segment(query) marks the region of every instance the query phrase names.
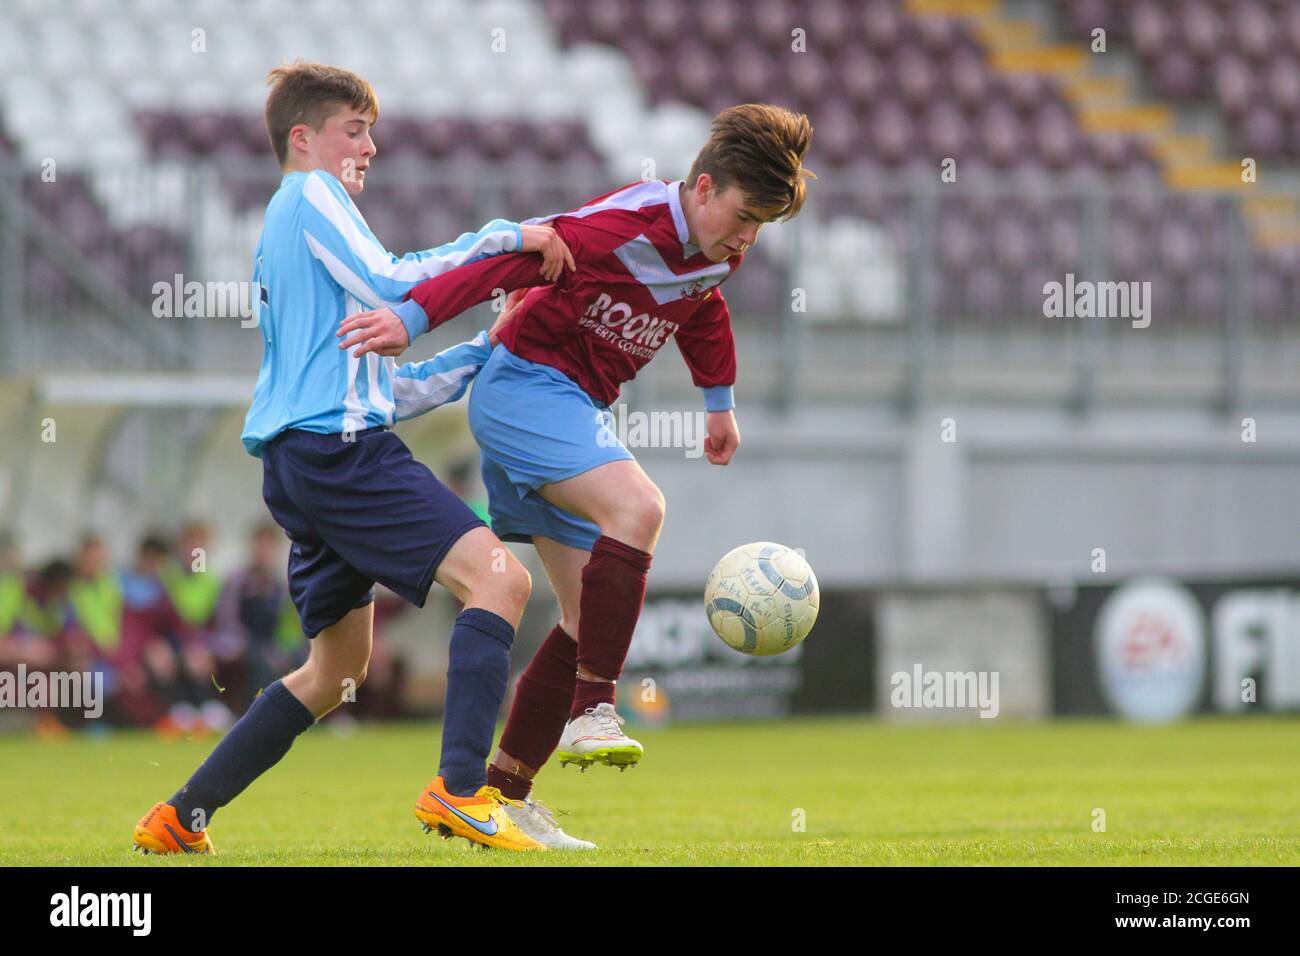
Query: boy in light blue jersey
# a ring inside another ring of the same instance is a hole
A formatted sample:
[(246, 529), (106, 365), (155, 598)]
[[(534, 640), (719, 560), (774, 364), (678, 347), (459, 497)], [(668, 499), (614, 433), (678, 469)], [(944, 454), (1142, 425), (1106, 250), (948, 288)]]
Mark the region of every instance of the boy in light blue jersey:
[(504, 252), (541, 253), (546, 272), (554, 279), (573, 258), (552, 229), (497, 220), (448, 244), (399, 258), (383, 249), (351, 199), (362, 192), (375, 148), (368, 131), (378, 117), (377, 98), (367, 81), (345, 70), (300, 62), (271, 71), (266, 116), (271, 142), (285, 175), (269, 204), (254, 263), (264, 355), (242, 438), (245, 448), (264, 463), (263, 500), (292, 542), (288, 571), (290, 593), (312, 646), (307, 664), (266, 688), (191, 778), (170, 800), (155, 805), (135, 828), (134, 846), (148, 852), (213, 852), (205, 829), (212, 815), (286, 754), (295, 737), (347, 698), (364, 679), (371, 648), (375, 581), (421, 607), (435, 579), (465, 604), (452, 633), (439, 773), (420, 795), (415, 813), (427, 829), (510, 850), (541, 849), (505, 812), (510, 803), (486, 783), (486, 763), (508, 675), (508, 653), (532, 583), (527, 572), (476, 515), (409, 453), (390, 426), (461, 396), (488, 353), (488, 333), (424, 362), (402, 365), (370, 353), (359, 360), (337, 346), (336, 329), (348, 313), (398, 303), (415, 284), (458, 266)]
[(268, 205), (265, 222), (255, 256), (254, 277), (260, 299), (256, 315), (265, 346), (252, 404), (247, 415), (242, 440), (249, 453), (260, 458), (265, 444), (288, 428), (335, 435), (391, 425), (461, 396), (469, 379), (457, 361), (460, 352), (397, 368), (394, 359), (356, 358), (323, 348), (343, 316), (361, 302), (397, 302), (413, 284), (461, 264), (522, 247), (522, 227), (498, 219), (441, 247), (397, 257), (385, 251), (369, 231), (341, 181), (328, 171), (288, 172)]

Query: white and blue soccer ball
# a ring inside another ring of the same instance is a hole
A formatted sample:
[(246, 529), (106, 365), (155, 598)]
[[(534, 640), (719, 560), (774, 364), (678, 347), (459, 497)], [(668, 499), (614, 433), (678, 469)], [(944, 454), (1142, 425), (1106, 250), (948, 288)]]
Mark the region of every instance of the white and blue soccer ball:
[(721, 639), (736, 651), (757, 656), (768, 656), (782, 653), (799, 644), (810, 632), (817, 618), (819, 602), (819, 589), (814, 573), (804, 558), (795, 550), (770, 542), (757, 542), (736, 547), (719, 561), (709, 576), (705, 589), (705, 607), (710, 624)]

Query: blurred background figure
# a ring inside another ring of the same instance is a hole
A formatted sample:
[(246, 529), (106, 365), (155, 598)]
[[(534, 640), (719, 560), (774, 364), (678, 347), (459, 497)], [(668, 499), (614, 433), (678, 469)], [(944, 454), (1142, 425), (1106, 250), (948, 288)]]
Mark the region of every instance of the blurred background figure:
[(57, 640), (59, 626), (49, 626), (45, 620), (40, 600), (46, 588), (41, 586), (47, 582), (52, 604), (57, 604), (63, 595), (52, 593), (66, 587), (66, 565), (60, 566), (64, 573), (60, 583), (55, 581), (57, 574), (26, 574), (23, 570), (17, 545), (12, 535), (0, 531), (0, 669), (11, 670), (20, 662), (32, 669), (53, 669), (59, 660), (60, 650)]
[(19, 551), (11, 533), (0, 531), (0, 668), (6, 668), (20, 661), (30, 661), (40, 648), (48, 646), (33, 629), (29, 603), (29, 583), (23, 571)]
[[(20, 664), (31, 670), (51, 671), (59, 669), (65, 655), (61, 640), (67, 618), (66, 589), (71, 570), (65, 562), (52, 562), (39, 572), (24, 573), (17, 543), (11, 534), (0, 531), (0, 670), (17, 676)], [(0, 715), (0, 727), (10, 723), (31, 726), (40, 736), (59, 736), (66, 731), (62, 722), (51, 711), (23, 712)]]
[(284, 533), (270, 521), (255, 525), (249, 536), (247, 558), (242, 567), (228, 578), (222, 589), (216, 612), (217, 649), (223, 663), (222, 684), (226, 689), (227, 701), (235, 712), (241, 713), (262, 688), (302, 664), (306, 660), (307, 644), (288, 594), (283, 553)]
[(67, 642), (75, 620), (69, 597), (69, 590), (72, 579), (72, 567), (66, 560), (55, 558), (27, 576), (24, 613), (20, 626), (31, 639), (22, 646), (26, 661), (31, 666), (66, 668), (70, 652)]
[(147, 535), (140, 543), (135, 564), (122, 575), (123, 588), (122, 649), (112, 660), (119, 670), (120, 694), (118, 704), (135, 724), (148, 724), (165, 736), (224, 730), (231, 720), (229, 708), (220, 701), (215, 672), (215, 658), (210, 646), (209, 632), (182, 617), (162, 579), (171, 555), (168, 540), (155, 533)]
[(87, 534), (82, 538), (73, 562), (73, 573), (67, 590), (73, 617), (69, 631), (69, 643), (75, 656), (101, 661), (112, 658), (119, 652), (122, 642), (122, 621), (124, 598), (121, 577), (110, 565), (107, 549), (102, 539), (97, 534)]
[(179, 533), (173, 558), (162, 563), (159, 570), (160, 577), (175, 608), (185, 622), (194, 629), (207, 632), (213, 628), (221, 586), (220, 576), (208, 568), (209, 552), (212, 538), (211, 529), (207, 521), (188, 521)]

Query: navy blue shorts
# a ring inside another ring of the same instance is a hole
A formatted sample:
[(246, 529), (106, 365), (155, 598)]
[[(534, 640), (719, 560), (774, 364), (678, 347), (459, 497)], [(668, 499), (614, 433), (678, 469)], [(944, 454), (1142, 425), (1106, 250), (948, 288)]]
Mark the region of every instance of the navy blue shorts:
[(403, 442), (388, 429), (374, 428), (354, 433), (354, 441), (344, 441), (342, 435), (287, 430), (265, 445), (262, 456), (264, 470), (263, 497), (274, 518), (292, 541), (288, 565), (289, 589), (305, 634), (310, 638), (372, 600), (376, 581), (417, 606), (423, 606), (438, 566), (459, 537), (484, 523), (424, 465), (415, 460)]

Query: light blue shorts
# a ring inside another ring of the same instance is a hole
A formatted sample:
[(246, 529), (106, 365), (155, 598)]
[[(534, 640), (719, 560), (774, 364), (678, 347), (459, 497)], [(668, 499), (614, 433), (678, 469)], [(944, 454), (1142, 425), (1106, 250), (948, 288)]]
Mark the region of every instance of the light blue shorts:
[(539, 495), (537, 489), (614, 461), (635, 459), (610, 428), (610, 409), (597, 403), (566, 375), (553, 367), (524, 360), (498, 344), (474, 382), (468, 409), (470, 428), (481, 450), (482, 477), (487, 490), (493, 531), (504, 541), (530, 541), (537, 534), (583, 550), (590, 550), (602, 533), (597, 525), (550, 503)]

